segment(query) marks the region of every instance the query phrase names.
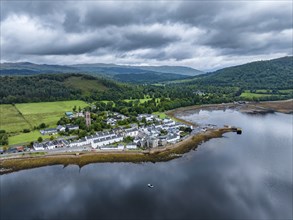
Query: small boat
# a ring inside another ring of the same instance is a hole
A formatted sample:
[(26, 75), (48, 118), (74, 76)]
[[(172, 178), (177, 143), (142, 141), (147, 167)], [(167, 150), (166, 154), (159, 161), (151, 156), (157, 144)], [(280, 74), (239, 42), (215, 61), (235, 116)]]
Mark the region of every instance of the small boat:
[(147, 186), (150, 188), (151, 188), (155, 187), (153, 185), (149, 183)]

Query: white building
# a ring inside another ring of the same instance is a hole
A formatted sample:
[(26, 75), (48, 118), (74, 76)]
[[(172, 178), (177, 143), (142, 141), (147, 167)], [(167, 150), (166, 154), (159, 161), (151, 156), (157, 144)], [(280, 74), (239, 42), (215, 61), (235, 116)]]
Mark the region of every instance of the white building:
[(137, 147), (138, 146), (134, 143), (130, 143), (126, 145), (126, 149), (136, 149)]
[(136, 137), (138, 134), (138, 129), (136, 128), (128, 128), (130, 129), (125, 129), (125, 136)]
[(102, 150), (121, 150), (119, 151), (124, 150), (124, 145), (119, 145), (117, 146), (103, 146), (99, 148)]
[(180, 140), (180, 136), (178, 135), (171, 135), (173, 136), (168, 136), (167, 138), (167, 142), (170, 143), (175, 143)]
[(34, 151), (35, 149), (36, 151), (39, 150), (45, 150), (43, 144), (39, 143), (37, 143), (37, 142), (33, 144)]
[(109, 137), (104, 137), (97, 139), (96, 139), (91, 142), (92, 148), (96, 148), (108, 145), (114, 143), (118, 142), (123, 141), (123, 136), (117, 135)]
[(86, 138), (82, 138), (82, 139), (72, 142), (68, 145), (71, 147), (80, 147), (85, 146), (90, 144), (90, 140), (89, 142)]

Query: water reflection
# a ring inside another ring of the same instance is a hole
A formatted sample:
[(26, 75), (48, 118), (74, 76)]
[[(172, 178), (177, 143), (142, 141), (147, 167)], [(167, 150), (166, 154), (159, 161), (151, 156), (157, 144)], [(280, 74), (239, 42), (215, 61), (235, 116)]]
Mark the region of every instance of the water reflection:
[[(115, 163), (93, 164), (82, 168), (80, 172), (78, 166), (69, 166), (64, 169), (60, 166), (44, 167), (1, 176), (1, 219), (126, 219), (271, 219), (292, 219), (292, 134), (291, 115), (277, 114), (260, 117), (253, 117), (233, 111), (216, 111), (207, 113), (201, 123), (230, 124), (242, 127), (244, 132), (240, 136), (233, 133), (225, 134), (226, 138), (214, 139), (200, 146), (199, 150), (190, 152), (183, 157), (169, 162), (136, 164), (126, 163)], [(188, 116), (190, 120), (198, 120), (200, 113)], [(156, 186), (151, 189), (147, 187), (148, 182)]]

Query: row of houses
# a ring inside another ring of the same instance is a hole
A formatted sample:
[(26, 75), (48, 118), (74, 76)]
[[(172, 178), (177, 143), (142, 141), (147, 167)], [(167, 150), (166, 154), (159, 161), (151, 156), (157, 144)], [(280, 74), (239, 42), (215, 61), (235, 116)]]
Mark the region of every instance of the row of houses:
[(59, 132), (60, 132), (66, 131), (67, 128), (68, 131), (77, 130), (79, 129), (79, 126), (77, 125), (73, 125), (69, 124), (65, 126), (59, 125), (55, 128), (49, 128), (41, 130), (40, 131), (41, 134), (44, 135), (54, 135), (58, 133)]
[(35, 142), (33, 145), (33, 148), (36, 150), (52, 150), (52, 149), (64, 147), (69, 146), (69, 142), (67, 140), (63, 139), (58, 139), (60, 140), (55, 140), (42, 143)]

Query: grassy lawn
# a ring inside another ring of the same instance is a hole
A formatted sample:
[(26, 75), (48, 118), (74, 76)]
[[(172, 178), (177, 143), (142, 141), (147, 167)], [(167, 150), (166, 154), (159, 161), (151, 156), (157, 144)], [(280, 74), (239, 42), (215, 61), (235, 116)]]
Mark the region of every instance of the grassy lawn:
[(247, 98), (251, 98), (255, 97), (258, 98), (262, 97), (273, 96), (272, 94), (260, 94), (248, 92), (243, 92), (240, 96), (240, 97)]
[(41, 135), (39, 131), (37, 130), (26, 133), (22, 133), (9, 137), (8, 142), (9, 140), (9, 145), (13, 145), (17, 144), (28, 143), (32, 141), (36, 141), (40, 136), (41, 138), (42, 136), (43, 140), (48, 139), (51, 137), (48, 135)]
[(154, 115), (156, 115), (161, 119), (166, 119), (164, 118), (168, 117), (165, 113), (161, 112), (153, 112)]
[(21, 131), (26, 128), (30, 128), (30, 124), (25, 120), (13, 105), (5, 104), (1, 105), (0, 106), (0, 130), (6, 130), (6, 132), (12, 132)]
[(285, 90), (279, 90), (279, 92), (288, 94), (293, 93), (293, 89), (289, 89)]

